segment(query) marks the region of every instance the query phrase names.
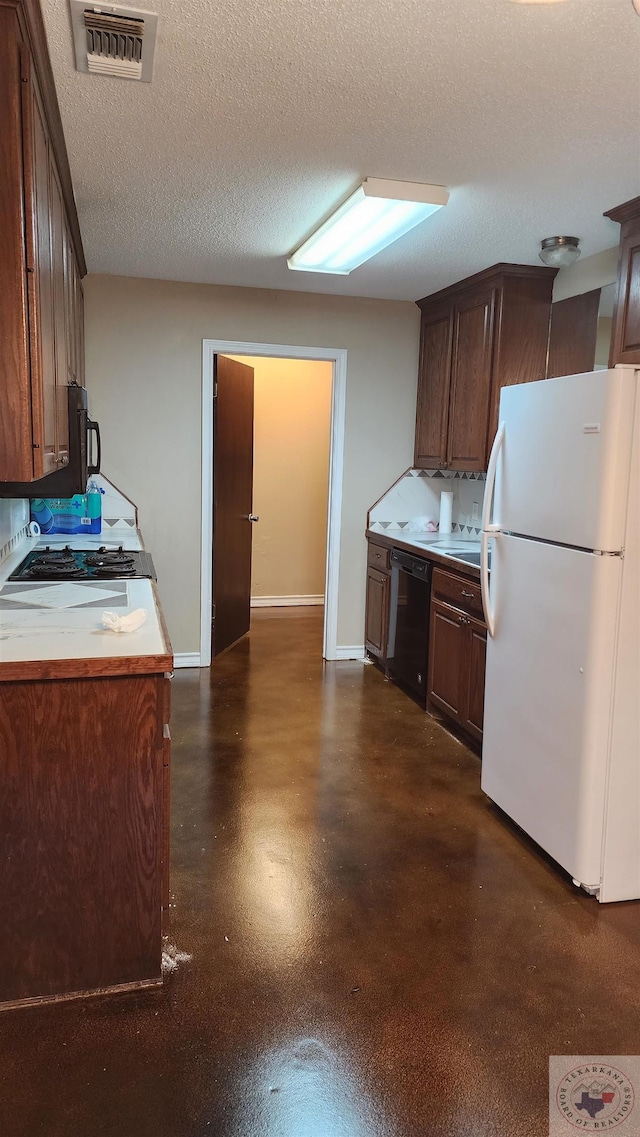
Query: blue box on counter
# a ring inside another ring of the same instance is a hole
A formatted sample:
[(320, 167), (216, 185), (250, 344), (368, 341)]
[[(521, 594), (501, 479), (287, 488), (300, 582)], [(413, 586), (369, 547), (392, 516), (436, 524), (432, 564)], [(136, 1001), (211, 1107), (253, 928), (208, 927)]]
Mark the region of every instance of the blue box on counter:
[(57, 498), (51, 499), (32, 499), (30, 503), (30, 517), (32, 522), (37, 522), (43, 535), (54, 534), (99, 534), (101, 530), (101, 495), (99, 490), (82, 495), (78, 494), (68, 499)]

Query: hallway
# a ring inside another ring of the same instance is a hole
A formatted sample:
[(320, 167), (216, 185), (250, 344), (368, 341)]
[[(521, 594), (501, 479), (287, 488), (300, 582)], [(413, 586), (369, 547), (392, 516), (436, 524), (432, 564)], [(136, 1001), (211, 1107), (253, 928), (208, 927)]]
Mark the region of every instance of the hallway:
[(159, 993), (8, 1013), (2, 1017), (0, 1131), (4, 1137), (418, 1137), (504, 1137), (547, 1133), (548, 1054), (637, 1054), (640, 928), (637, 903), (603, 907), (580, 893), (490, 806), (479, 790), (479, 760), (372, 668), (355, 663), (322, 664), (322, 609), (254, 610), (251, 636), (203, 671), (178, 671), (173, 684), (172, 943), (193, 957), (180, 965)]

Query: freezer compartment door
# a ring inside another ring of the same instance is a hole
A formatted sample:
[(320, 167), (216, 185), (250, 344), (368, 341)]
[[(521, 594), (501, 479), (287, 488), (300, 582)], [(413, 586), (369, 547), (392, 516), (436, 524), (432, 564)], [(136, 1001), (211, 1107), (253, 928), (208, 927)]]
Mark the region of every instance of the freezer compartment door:
[(498, 458), (492, 522), (502, 530), (587, 549), (618, 551), (624, 547), (633, 424), (638, 372), (630, 367), (563, 377), (502, 388), (499, 419), (504, 426), (504, 441)]
[(610, 748), (612, 683), (621, 574), (621, 557), (597, 555), (500, 534), (496, 539), (492, 564), (491, 587), (495, 621), (493, 638), (488, 639), (482, 777), (482, 788), (489, 797), (581, 884), (591, 888), (600, 888), (606, 784)]

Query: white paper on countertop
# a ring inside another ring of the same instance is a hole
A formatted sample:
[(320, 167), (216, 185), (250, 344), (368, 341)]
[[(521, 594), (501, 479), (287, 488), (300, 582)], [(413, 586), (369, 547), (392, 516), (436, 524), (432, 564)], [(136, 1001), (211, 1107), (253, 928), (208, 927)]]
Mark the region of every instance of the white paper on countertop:
[(119, 615), (110, 611), (103, 612), (102, 619), (102, 624), (104, 628), (115, 633), (122, 634), (129, 634), (134, 632), (146, 622), (148, 614), (146, 609), (138, 608), (125, 615)]

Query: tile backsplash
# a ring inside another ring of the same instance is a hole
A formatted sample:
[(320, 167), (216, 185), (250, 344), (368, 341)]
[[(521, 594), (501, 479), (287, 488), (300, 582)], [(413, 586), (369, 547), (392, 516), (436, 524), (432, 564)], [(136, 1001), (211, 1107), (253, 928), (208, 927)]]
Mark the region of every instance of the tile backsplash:
[(26, 534), (29, 518), (29, 502), (25, 499), (0, 499), (0, 564), (4, 561), (13, 550), (18, 541), (22, 539)]
[[(369, 527), (374, 531), (382, 532), (395, 529), (426, 530), (429, 521), (438, 522), (440, 506), (440, 492), (445, 488), (454, 492), (452, 530), (463, 535), (474, 537), (480, 535), (480, 521), (486, 477), (485, 473), (410, 469), (394, 484), (372, 508), (369, 515)], [(473, 505), (477, 505), (478, 518), (473, 517)]]

